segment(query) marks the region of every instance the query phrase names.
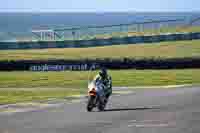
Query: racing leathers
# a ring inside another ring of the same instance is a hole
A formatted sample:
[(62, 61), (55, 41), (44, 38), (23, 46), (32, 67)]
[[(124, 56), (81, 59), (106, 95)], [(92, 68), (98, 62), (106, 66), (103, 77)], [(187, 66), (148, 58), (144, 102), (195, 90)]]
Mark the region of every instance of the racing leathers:
[(108, 99), (112, 93), (112, 80), (111, 76), (108, 75), (108, 74), (104, 77), (103, 77), (99, 74), (98, 73), (94, 79), (95, 81), (102, 80), (103, 85), (104, 83), (105, 88), (104, 89), (107, 100)]

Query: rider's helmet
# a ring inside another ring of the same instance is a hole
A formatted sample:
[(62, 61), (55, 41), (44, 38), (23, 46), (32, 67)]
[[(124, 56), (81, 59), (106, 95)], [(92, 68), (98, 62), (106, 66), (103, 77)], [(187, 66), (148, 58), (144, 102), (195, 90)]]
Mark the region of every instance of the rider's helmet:
[(105, 78), (107, 75), (107, 69), (103, 67), (103, 69), (102, 67), (99, 73), (99, 75), (103, 78)]

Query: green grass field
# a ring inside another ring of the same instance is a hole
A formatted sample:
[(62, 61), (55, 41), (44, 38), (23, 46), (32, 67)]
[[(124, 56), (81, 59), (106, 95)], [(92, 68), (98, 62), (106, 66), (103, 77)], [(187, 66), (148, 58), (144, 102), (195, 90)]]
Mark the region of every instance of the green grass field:
[(4, 50), (0, 51), (0, 60), (35, 60), (39, 59), (43, 60), (52, 59), (83, 59), (87, 58), (91, 59), (100, 58), (120, 58), (127, 57), (139, 59), (142, 58), (174, 58), (195, 57), (200, 57), (200, 40), (194, 40), (190, 41), (182, 41), (166, 42), (147, 44), (128, 45), (108, 46), (104, 47), (84, 48), (75, 48), (51, 49), (29, 50)]
[[(87, 92), (88, 72), (67, 71), (65, 72), (0, 72), (0, 104), (5, 104), (26, 101), (38, 100), (42, 100), (50, 98), (61, 98), (72, 95), (77, 94), (86, 94)], [(129, 70), (109, 71), (113, 79), (113, 86), (155, 86), (170, 85), (193, 84), (200, 84), (200, 69), (187, 69), (185, 70)], [(89, 74), (92, 78), (97, 72), (95, 71)]]
[[(0, 51), (0, 61), (5, 60), (35, 60), (42, 59), (40, 60), (55, 59), (83, 59), (88, 58), (92, 59), (101, 58), (113, 58), (117, 59), (126, 57), (139, 59), (148, 58), (173, 58), (196, 57), (200, 57), (200, 40), (195, 40), (189, 41), (166, 42), (149, 44), (127, 45), (109, 46), (105, 47), (87, 48), (76, 48), (54, 49), (26, 50), (4, 50)], [(60, 72), (26, 72), (0, 72), (0, 104), (4, 104), (28, 101), (37, 100), (45, 100), (49, 98), (62, 98), (68, 96), (83, 94), (87, 93), (87, 82), (89, 73), (85, 71), (83, 72), (72, 71)], [(200, 69), (187, 69), (185, 70), (131, 70), (109, 71), (113, 78), (113, 86), (155, 86), (170, 85), (193, 84), (200, 84)], [(94, 76), (97, 72), (94, 72), (90, 75)]]

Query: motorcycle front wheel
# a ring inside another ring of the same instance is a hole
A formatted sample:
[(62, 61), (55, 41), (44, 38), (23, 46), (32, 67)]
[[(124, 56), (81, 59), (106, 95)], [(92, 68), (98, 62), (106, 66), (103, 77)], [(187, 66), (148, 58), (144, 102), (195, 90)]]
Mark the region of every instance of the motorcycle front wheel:
[(95, 98), (94, 96), (89, 96), (87, 106), (87, 111), (90, 112), (91, 112), (94, 106), (94, 102)]

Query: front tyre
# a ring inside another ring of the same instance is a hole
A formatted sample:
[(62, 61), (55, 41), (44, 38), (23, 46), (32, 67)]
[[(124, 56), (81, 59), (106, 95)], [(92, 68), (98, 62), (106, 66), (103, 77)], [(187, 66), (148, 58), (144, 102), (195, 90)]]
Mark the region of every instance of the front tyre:
[(88, 112), (91, 112), (94, 106), (94, 101), (95, 97), (93, 96), (89, 96), (88, 100), (87, 109)]

